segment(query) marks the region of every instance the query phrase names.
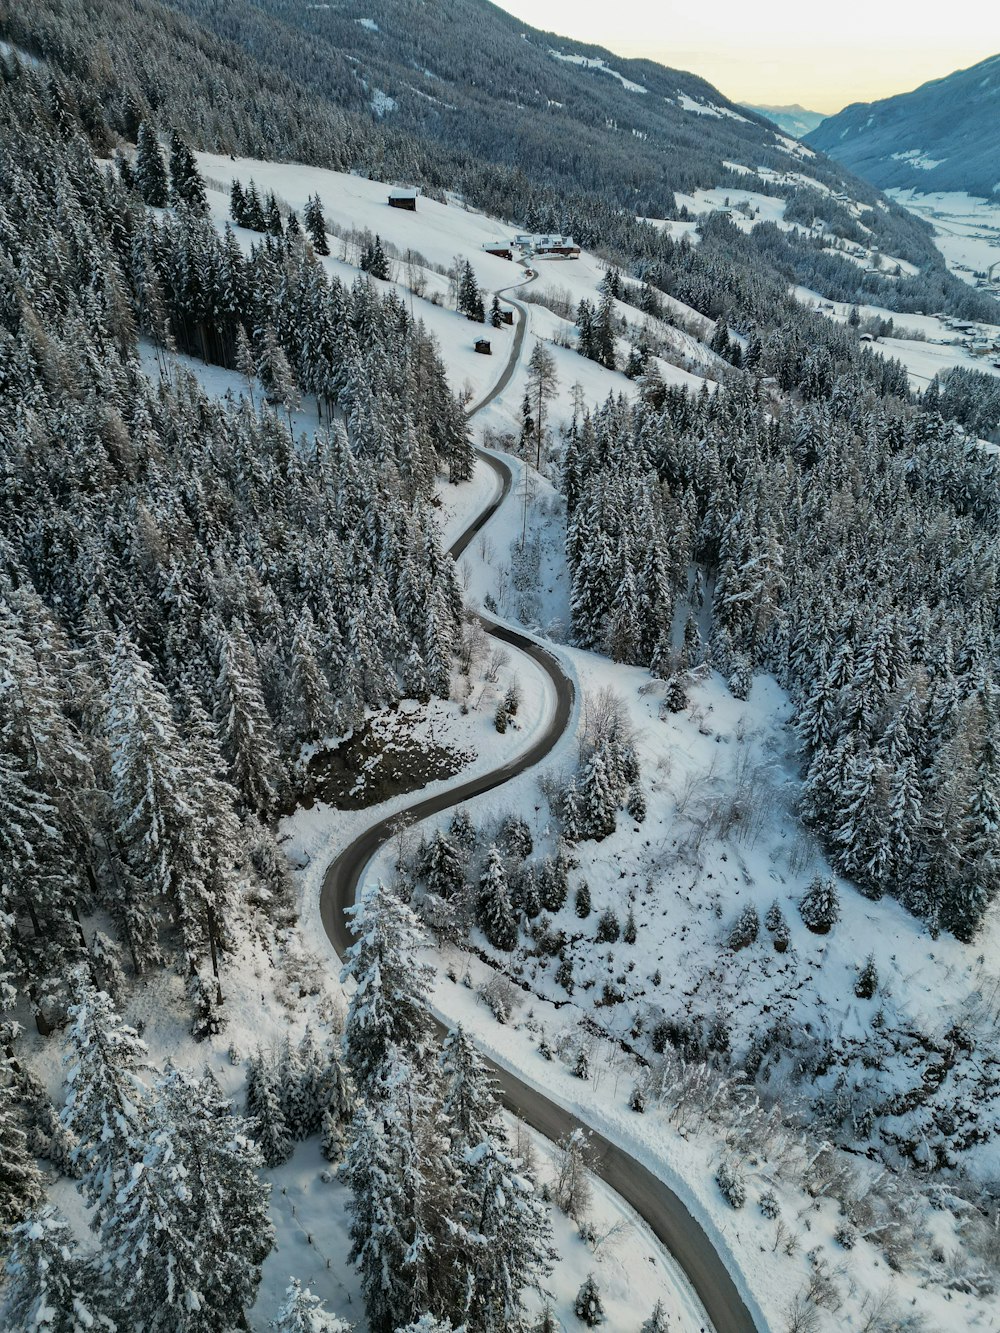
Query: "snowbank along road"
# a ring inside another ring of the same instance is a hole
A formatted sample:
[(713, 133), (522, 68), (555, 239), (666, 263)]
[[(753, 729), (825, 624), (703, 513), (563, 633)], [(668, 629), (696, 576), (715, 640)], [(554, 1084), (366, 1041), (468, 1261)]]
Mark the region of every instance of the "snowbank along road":
[[(638, 1161), (505, 1068), (487, 1060), (506, 1107), (535, 1130), (556, 1142), (578, 1128), (587, 1131), (592, 1151), (592, 1169), (626, 1201), (674, 1256), (718, 1333), (760, 1333), (730, 1273), (702, 1228), (675, 1193)], [(415, 822), (496, 788), (541, 761), (563, 736), (572, 714), (575, 688), (555, 656), (530, 638), (481, 614), (479, 618), (488, 634), (532, 658), (552, 680), (556, 703), (551, 717), (533, 744), (522, 754), (497, 769), (461, 783), (376, 822), (343, 849), (327, 869), (321, 892), (321, 915), (326, 933), (341, 958), (352, 942), (346, 911), (353, 903), (365, 869), (379, 848), (392, 837), (401, 818)], [(450, 554), (457, 559), (501, 505), (512, 487), (512, 472), (504, 461), (480, 451), (478, 456), (498, 475), (499, 492), (453, 543)], [(528, 309), (508, 295), (507, 300), (517, 308), (519, 319), (508, 363), (490, 392), (468, 413), (471, 418), (506, 389), (519, 363), (529, 322)], [(530, 269), (525, 284), (534, 279)]]

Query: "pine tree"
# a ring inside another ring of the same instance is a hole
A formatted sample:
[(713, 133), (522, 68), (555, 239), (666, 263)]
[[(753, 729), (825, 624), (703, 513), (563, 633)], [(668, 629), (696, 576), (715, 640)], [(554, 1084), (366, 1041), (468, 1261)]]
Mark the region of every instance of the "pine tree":
[(873, 955), (869, 954), (859, 974), (855, 984), (855, 995), (862, 999), (870, 999), (874, 997), (878, 987), (878, 974)]
[(213, 1264), (202, 1264), (198, 1315), (189, 1317), (192, 1329), (205, 1330), (241, 1326), (256, 1299), (263, 1264), (273, 1244), (273, 1229), (269, 1214), (269, 1186), (258, 1177), (262, 1159), (247, 1135), (248, 1126), (228, 1114), (230, 1107), (212, 1078), (199, 1080), (170, 1067), (155, 1087), (159, 1121), (167, 1130), (177, 1129), (177, 1174), (189, 1191), (184, 1224), (200, 1254), (213, 1256)]
[(448, 1222), (454, 1217), (453, 1180), (450, 1170), (443, 1121), (428, 1074), (389, 1046), (377, 1088), (378, 1120), (363, 1103), (359, 1107), (342, 1173), (352, 1192), (351, 1259), (359, 1268), (371, 1333), (390, 1333), (426, 1312), (445, 1316), (455, 1300), (454, 1235)]
[(312, 614), (307, 605), (301, 613), (293, 638), (291, 670), (285, 707), (285, 722), (292, 737), (299, 743), (314, 743), (329, 735), (334, 720), (335, 708), (327, 680), (320, 665), (319, 651)]
[(523, 1313), (522, 1294), (528, 1286), (540, 1291), (542, 1278), (550, 1272), (555, 1255), (550, 1243), (551, 1231), (546, 1207), (519, 1170), (517, 1163), (493, 1136), (464, 1150), (460, 1186), (463, 1199), (461, 1218), (466, 1235), (466, 1260), (465, 1297), (462, 1320), (470, 1333), (492, 1333), (518, 1326)]
[(495, 1081), (486, 1069), (485, 1064), (465, 1030), (461, 1025), (448, 1032), (442, 1045), (439, 1062), (443, 1080), (443, 1108), (453, 1140), (461, 1149), (474, 1147), (490, 1137), (504, 1142), (506, 1137), (501, 1120)]
[(438, 829), (431, 837), (423, 868), (423, 875), (428, 891), (447, 901), (451, 900), (460, 892), (465, 880), (463, 858), (455, 842)]
[(0, 1309), (3, 1326), (11, 1330), (42, 1330), (46, 1333), (114, 1333), (119, 1326), (110, 1315), (111, 1295), (105, 1288), (96, 1265), (80, 1256), (68, 1225), (53, 1209), (47, 1207), (12, 1230), (5, 1262), (6, 1298)]
[(246, 195), (242, 183), (237, 179), (233, 179), (230, 191), (230, 215), (234, 225), (243, 227), (247, 225), (247, 206)]
[(605, 1322), (605, 1315), (599, 1289), (593, 1274), (589, 1274), (576, 1296), (574, 1303), (574, 1311), (578, 1318), (589, 1327), (595, 1327)]
[(728, 938), (728, 944), (730, 949), (737, 951), (747, 947), (757, 940), (760, 927), (759, 919), (756, 909), (753, 904), (748, 903), (742, 909), (731, 929)]
[(169, 201), (167, 173), (155, 130), (147, 122), (143, 122), (139, 128), (135, 166), (136, 181), (143, 201), (152, 207), (165, 208)]
[(19, 1120), (10, 1073), (0, 1062), (0, 1236), (21, 1220), (40, 1202), (44, 1195), (43, 1183), (35, 1161), (28, 1148), (27, 1137)]
[(518, 928), (511, 901), (507, 874), (499, 848), (493, 843), (488, 850), (486, 862), (480, 881), (477, 909), (477, 920), (488, 940), (497, 950), (510, 951), (516, 946), (518, 935)]
[(303, 1288), (298, 1280), (293, 1277), (285, 1292), (286, 1300), (271, 1327), (278, 1333), (350, 1333), (351, 1325), (326, 1311), (321, 1300), (307, 1288)]
[(649, 1317), (642, 1325), (640, 1333), (669, 1333), (670, 1323), (661, 1299), (657, 1301)]
[(357, 1090), (366, 1097), (381, 1078), (390, 1047), (414, 1058), (425, 1052), (432, 1028), (426, 1007), (433, 976), (430, 967), (418, 960), (425, 941), (416, 917), (391, 890), (379, 883), (365, 891), (359, 903), (349, 910), (355, 940), (346, 955), (341, 981), (353, 978), (355, 984), (344, 1029), (344, 1059)]
[(310, 197), (306, 205), (303, 216), (306, 230), (311, 240), (316, 253), (322, 256), (329, 255), (330, 251), (325, 226), (324, 212), (321, 200), (317, 194)]
[(270, 717), (265, 706), (259, 671), (245, 632), (235, 625), (230, 633), (223, 632), (219, 641), (219, 670), (216, 682), (215, 720), (218, 727), (222, 749), (229, 766), (230, 778), (248, 809), (263, 817), (273, 809), (280, 783), (280, 776)]
[(275, 1167), (288, 1160), (293, 1150), (293, 1140), (287, 1123), (283, 1106), (282, 1090), (279, 1083), (278, 1072), (273, 1063), (268, 1062), (260, 1066), (254, 1081), (253, 1100), (253, 1136), (265, 1165)]
[(194, 154), (175, 129), (171, 132), (169, 153), (171, 184), (171, 199), (176, 204), (183, 204), (199, 217), (206, 217), (208, 209), (204, 183), (199, 173)]
[(584, 881), (578, 887), (575, 894), (574, 905), (575, 914), (583, 920), (591, 914), (591, 897), (588, 883)]
[(74, 1158), (82, 1172), (80, 1188), (94, 1212), (93, 1225), (100, 1228), (132, 1176), (134, 1165), (141, 1157), (150, 1122), (149, 1089), (143, 1077), (149, 1070), (146, 1047), (134, 1030), (124, 1024), (107, 997), (78, 976), (75, 1003), (70, 1006), (65, 1057), (67, 1095), (61, 1121), (75, 1141)]
[(839, 918), (839, 898), (833, 881), (817, 876), (810, 884), (799, 905), (799, 910), (803, 921), (811, 931), (817, 934), (827, 934)]

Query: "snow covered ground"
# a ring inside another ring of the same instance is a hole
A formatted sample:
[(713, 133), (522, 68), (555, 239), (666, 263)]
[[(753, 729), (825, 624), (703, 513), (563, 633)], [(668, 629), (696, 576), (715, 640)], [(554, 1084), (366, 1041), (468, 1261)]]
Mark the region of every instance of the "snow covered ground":
[(922, 193), (912, 189), (891, 189), (886, 192), (897, 202), (932, 224), (935, 242), (945, 259), (949, 270), (974, 287), (981, 275), (991, 274), (995, 283), (1000, 284), (1000, 203), (957, 192)]
[[(437, 1010), (468, 1025), (496, 1057), (619, 1143), (682, 1194), (730, 1264), (763, 1328), (783, 1328), (789, 1303), (821, 1265), (830, 1270), (842, 1304), (822, 1314), (822, 1330), (864, 1328), (864, 1302), (891, 1288), (904, 1308), (916, 1300), (933, 1330), (1000, 1328), (997, 1309), (970, 1295), (925, 1284), (918, 1265), (907, 1279), (891, 1274), (877, 1246), (861, 1242), (848, 1256), (834, 1237), (841, 1220), (831, 1199), (803, 1196), (761, 1151), (745, 1163), (751, 1195), (740, 1213), (725, 1204), (712, 1177), (735, 1127), (706, 1113), (683, 1125), (656, 1105), (640, 1116), (627, 1108), (638, 1067), (613, 1039), (621, 1038), (645, 1051), (652, 1022), (663, 1013), (725, 1019), (738, 1046), (777, 1016), (857, 1054), (871, 1033), (870, 1015), (852, 989), (860, 960), (874, 952), (887, 1044), (877, 1052), (889, 1086), (903, 1087), (918, 1065), (913, 1045), (893, 1049), (894, 1035), (914, 1031), (935, 1043), (956, 1013), (987, 1035), (996, 1022), (997, 922), (985, 934), (981, 958), (946, 938), (933, 941), (894, 903), (873, 904), (841, 884), (843, 918), (830, 937), (812, 936), (797, 918), (796, 900), (823, 857), (795, 819), (796, 763), (786, 725), (789, 704), (772, 680), (758, 677), (747, 703), (736, 702), (716, 675), (695, 686), (686, 712), (663, 716), (648, 673), (573, 649), (560, 650), (583, 696), (610, 685), (623, 700), (637, 731), (649, 815), (641, 827), (624, 818), (612, 839), (578, 848), (594, 907), (587, 922), (574, 918), (571, 894), (564, 926), (579, 937), (572, 946), (575, 986), (570, 996), (539, 959), (516, 960), (531, 989), (508, 1024), (500, 1026), (477, 993), (491, 972), (473, 956), (438, 953)], [(156, 1059), (208, 1064), (239, 1103), (244, 1074), (226, 1053), (298, 1035), (307, 1021), (333, 1032), (344, 1010), (336, 965), (318, 916), (319, 885), (335, 852), (375, 818), (415, 799), (403, 796), (369, 811), (298, 810), (282, 827), (285, 849), (297, 870), (302, 907), (299, 930), (288, 942), (250, 941), (226, 984), (230, 1031), (195, 1049), (186, 1035), (187, 1012), (180, 978), (161, 977), (134, 996), (126, 1017), (142, 1023)], [(396, 266), (400, 293), (411, 301), (406, 281), (419, 268), (427, 290), (413, 305), (438, 338), (455, 387), (480, 398), (502, 369), (512, 331), (500, 333), (491, 359), (470, 352), (473, 327), (444, 306), (448, 283), (438, 270), (467, 255), (488, 292), (520, 280), (516, 267), (480, 252), (502, 224), (455, 204), (420, 199), (416, 215), (388, 208), (385, 185), (327, 171), (201, 155), (202, 170), (223, 187), (209, 194), (217, 223), (226, 218), (229, 181), (251, 179), (299, 211), (313, 192), (344, 239), (326, 265), (350, 281), (357, 276), (354, 232), (367, 228), (420, 257)], [(563, 638), (569, 614), (560, 502), (549, 484), (518, 462), (512, 494), (462, 559), (460, 574), (473, 605), (492, 594), (504, 615)], [(593, 1209), (598, 1232), (613, 1232), (596, 1255), (560, 1217), (555, 1219), (560, 1262), (551, 1282), (561, 1325), (574, 1329), (571, 1300), (588, 1270), (598, 1273), (611, 1330), (634, 1333), (658, 1296), (664, 1299), (677, 1333), (697, 1333), (704, 1320), (668, 1258), (613, 1194), (601, 1187)], [(272, 1176), (278, 1247), (268, 1262), (253, 1327), (264, 1330), (292, 1272), (364, 1329), (356, 1278), (346, 1265), (346, 1190), (322, 1179), (316, 1143), (306, 1143)], [(463, 777), (495, 767), (528, 745), (551, 708), (546, 677), (513, 654), (492, 682), (475, 677), (465, 703), (436, 703), (414, 721), (417, 736), (471, 752)], [(631, 382), (559, 345), (570, 326), (544, 306), (532, 305), (521, 366), (503, 395), (475, 418), (476, 432), (517, 433), (532, 339), (543, 337), (556, 359), (559, 392), (549, 411), (554, 427), (569, 419), (576, 399), (590, 408), (612, 392), (634, 392)], [(532, 820), (539, 849), (554, 835), (534, 770), (471, 805), (478, 825), (514, 808)], [(738, 908), (751, 901), (762, 914), (777, 899), (791, 928), (792, 948), (779, 956), (765, 939), (737, 954), (722, 940)], [(469, 483), (439, 491), (441, 531), (449, 541), (493, 494), (493, 475), (480, 465)], [(541, 263), (538, 287), (566, 288), (575, 301), (598, 298), (603, 265), (585, 253), (580, 261)], [(543, 536), (539, 578), (527, 597), (509, 589), (510, 555), (526, 517), (529, 533)], [(631, 904), (641, 925), (636, 944), (597, 945), (592, 928), (604, 906), (623, 916)], [(953, 1072), (956, 1103), (998, 1123), (996, 1105), (984, 1102), (970, 1061)], [(500, 737), (491, 724), (497, 698), (514, 678), (523, 692), (516, 726)], [(183, 359), (211, 393), (238, 397), (246, 388), (239, 377)], [(600, 1024), (608, 1039), (588, 1035), (593, 1076), (585, 1083), (571, 1072), (586, 1020)], [(968, 1167), (983, 1178), (1000, 1175), (997, 1135), (968, 1154)], [(943, 1210), (929, 1219), (946, 1259), (960, 1243), (950, 1214)], [(544, 765), (547, 772), (567, 771), (576, 757), (572, 727)], [(665, 379), (696, 389), (705, 381), (689, 370), (661, 361)], [(722, 835), (719, 814), (740, 795), (748, 803), (740, 820)], [(757, 1202), (771, 1188), (778, 1198), (779, 1220), (763, 1218)], [(294, 422), (298, 431), (314, 428), (314, 407), (306, 402)], [(708, 372), (712, 357), (690, 334), (690, 351)], [(850, 308), (827, 303), (829, 317), (846, 318)], [(935, 344), (897, 338), (925, 355)], [(557, 1056), (549, 1061), (538, 1048), (543, 1035)], [(53, 1054), (46, 1072), (51, 1086), (59, 1082)], [(603, 1003), (605, 982), (622, 998)], [(618, 313), (635, 320), (639, 313), (619, 303)]]

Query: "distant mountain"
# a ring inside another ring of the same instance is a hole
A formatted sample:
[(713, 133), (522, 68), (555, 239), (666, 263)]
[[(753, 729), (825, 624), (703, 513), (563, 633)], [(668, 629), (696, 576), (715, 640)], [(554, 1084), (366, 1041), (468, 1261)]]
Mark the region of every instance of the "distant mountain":
[(950, 189), (988, 198), (1000, 190), (1000, 54), (968, 68), (925, 84), (914, 91), (871, 103), (857, 103), (826, 119), (806, 137), (809, 146), (824, 151), (881, 188), (899, 187), (928, 192)]
[(821, 113), (808, 110), (797, 104), (781, 106), (767, 106), (741, 103), (744, 108), (755, 112), (773, 122), (785, 133), (795, 138), (803, 138), (820, 124), (826, 117)]

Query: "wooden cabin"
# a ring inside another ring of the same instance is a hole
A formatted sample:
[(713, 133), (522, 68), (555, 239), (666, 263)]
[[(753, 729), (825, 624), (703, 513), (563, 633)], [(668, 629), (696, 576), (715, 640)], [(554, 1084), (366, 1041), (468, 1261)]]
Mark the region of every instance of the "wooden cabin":
[(485, 253), (511, 261), (513, 260), (513, 252), (511, 243), (500, 240), (498, 241), (487, 242), (482, 245), (482, 249)]
[(499, 313), (501, 322), (505, 325), (512, 326), (513, 324), (513, 311), (509, 309), (503, 309), (501, 308)]
[(388, 201), (390, 207), (415, 212), (417, 207), (418, 190), (414, 188), (395, 188), (390, 190)]
[(491, 345), (489, 339), (481, 338), (475, 341), (474, 345), (474, 349), (476, 353), (487, 355), (491, 355)]

